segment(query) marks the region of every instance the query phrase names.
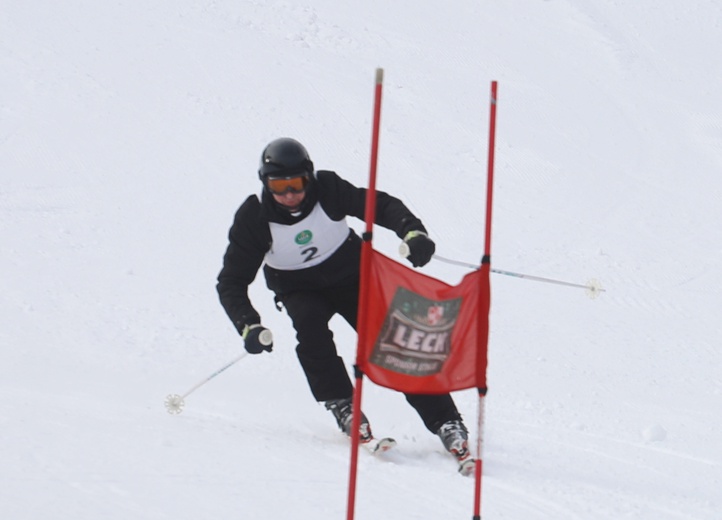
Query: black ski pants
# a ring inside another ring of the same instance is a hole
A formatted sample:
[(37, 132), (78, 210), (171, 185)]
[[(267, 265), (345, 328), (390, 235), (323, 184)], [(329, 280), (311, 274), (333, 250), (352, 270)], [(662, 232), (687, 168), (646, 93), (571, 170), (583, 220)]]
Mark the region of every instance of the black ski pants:
[[(319, 402), (352, 397), (353, 387), (343, 360), (338, 354), (329, 325), (330, 319), (336, 314), (341, 315), (356, 331), (359, 291), (358, 283), (347, 286), (318, 291), (299, 291), (283, 295), (281, 299), (297, 333), (297, 355), (315, 399)], [(417, 412), (427, 428), (434, 434), (443, 423), (451, 420), (461, 419), (451, 395), (405, 394), (406, 400)]]

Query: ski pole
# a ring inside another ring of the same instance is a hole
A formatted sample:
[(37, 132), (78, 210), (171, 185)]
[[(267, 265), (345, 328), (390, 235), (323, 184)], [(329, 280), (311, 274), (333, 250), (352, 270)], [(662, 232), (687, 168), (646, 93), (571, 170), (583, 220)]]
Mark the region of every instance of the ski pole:
[(181, 395), (175, 394), (169, 394), (166, 398), (164, 404), (169, 414), (180, 414), (185, 406), (184, 399), (196, 390), (229, 368), (242, 359), (248, 354), (245, 350), (244, 352), (214, 372)]
[[(591, 280), (585, 285), (547, 278), (519, 273), (491, 268), (490, 271), (493, 273), (536, 281), (585, 289), (590, 298), (594, 298), (598, 296), (600, 292), (606, 292), (597, 280)], [(446, 258), (434, 253), (433, 258), (443, 262), (455, 265), (474, 269), (478, 269), (481, 266)]]

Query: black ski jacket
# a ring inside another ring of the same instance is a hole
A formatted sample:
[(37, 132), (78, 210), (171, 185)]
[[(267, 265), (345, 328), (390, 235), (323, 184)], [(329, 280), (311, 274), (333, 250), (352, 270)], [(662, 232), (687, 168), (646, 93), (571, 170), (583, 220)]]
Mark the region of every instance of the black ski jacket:
[[(269, 222), (292, 225), (306, 217), (317, 203), (333, 221), (339, 221), (348, 215), (364, 220), (366, 189), (358, 188), (331, 171), (318, 171), (308, 184), (300, 213), (293, 215), (276, 203), (271, 194), (264, 189), (260, 200), (256, 195), (249, 196), (236, 212), (233, 224), (229, 232), (229, 243), (223, 261), (223, 267), (218, 276), (217, 290), (224, 309), (239, 332), (248, 324), (260, 323), (260, 316), (251, 303), (248, 294), (248, 287), (254, 280), (272, 241)], [(319, 290), (359, 283), (361, 239), (351, 228), (347, 239), (328, 259), (316, 266), (298, 270), (280, 270), (264, 265), (264, 273), (268, 287), (279, 297), (294, 291)], [(421, 221), (398, 199), (378, 190), (375, 223), (393, 231), (402, 239), (410, 230), (426, 231)]]

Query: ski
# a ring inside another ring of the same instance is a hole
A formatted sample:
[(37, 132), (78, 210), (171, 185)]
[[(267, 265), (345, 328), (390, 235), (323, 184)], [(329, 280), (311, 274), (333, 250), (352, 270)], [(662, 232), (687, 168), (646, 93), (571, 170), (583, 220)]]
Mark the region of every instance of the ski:
[(476, 462), (474, 458), (468, 458), (462, 461), (458, 461), (459, 465), (458, 472), (463, 476), (473, 476), (475, 469), (475, 462)]
[(362, 441), (360, 444), (368, 451), (372, 454), (376, 454), (384, 452), (389, 450), (396, 446), (396, 441), (392, 438), (388, 437), (380, 438), (373, 437), (367, 441)]

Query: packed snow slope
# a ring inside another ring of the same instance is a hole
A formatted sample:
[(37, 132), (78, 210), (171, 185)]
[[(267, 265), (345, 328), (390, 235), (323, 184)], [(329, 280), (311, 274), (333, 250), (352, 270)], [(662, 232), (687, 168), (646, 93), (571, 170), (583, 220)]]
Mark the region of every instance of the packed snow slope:
[[(260, 276), (250, 294), (276, 339), (274, 353), (247, 357), (188, 397), (184, 414), (171, 417), (162, 406), (166, 394), (184, 392), (243, 351), (241, 342), (216, 299), (215, 284), (234, 211), (247, 195), (260, 190), (255, 171), (262, 146), (277, 136), (294, 136), (307, 146), (317, 167), (335, 170), (359, 186), (368, 183), (374, 69), (385, 68), (378, 187), (402, 198), (425, 221), (441, 256), (474, 263), (482, 256), (489, 84), (499, 80), (492, 267), (578, 283), (597, 278), (608, 291), (594, 301), (578, 289), (493, 274), (482, 517), (492, 519), (722, 519), (722, 381), (720, 307), (722, 300), (722, 69), (720, 63), (722, 4), (711, 0), (551, 0), (426, 2), (246, 0), (126, 2), (2, 0), (0, 19), (0, 519), (190, 520), (219, 518), (316, 520), (345, 518), (349, 449), (328, 412), (313, 401), (295, 357), (295, 338), (287, 315), (277, 312)], [(363, 406), (377, 434), (396, 436), (400, 446), (382, 458), (360, 453), (357, 519), (459, 519), (472, 515), (473, 481), (456, 475), (455, 464), (398, 393), (366, 383)], [(351, 365), (355, 352), (355, 334), (343, 321), (332, 321), (339, 350)], [(467, 270), (434, 260), (423, 272), (456, 284)], [(476, 436), (477, 393), (472, 389), (454, 395)], [(384, 230), (376, 232), (375, 247), (394, 257), (399, 239)]]

